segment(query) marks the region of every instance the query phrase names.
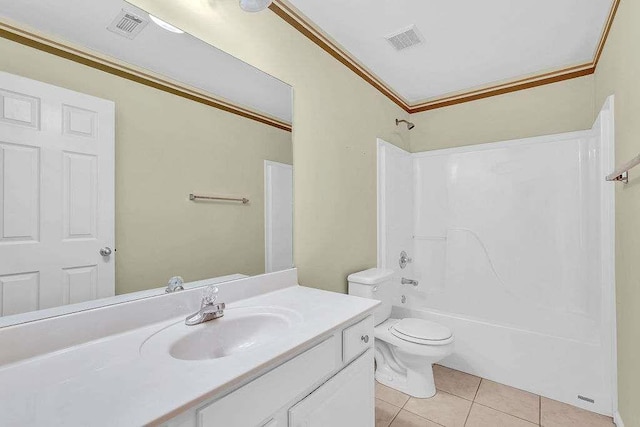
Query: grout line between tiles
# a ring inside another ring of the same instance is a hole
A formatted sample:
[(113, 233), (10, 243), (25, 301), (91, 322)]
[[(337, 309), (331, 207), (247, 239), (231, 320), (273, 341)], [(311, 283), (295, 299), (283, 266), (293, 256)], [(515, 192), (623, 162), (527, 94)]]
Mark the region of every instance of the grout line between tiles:
[(480, 387), (484, 378), (480, 377), (480, 381), (478, 384), (478, 386), (474, 395), (473, 399), (471, 400), (472, 404), (466, 417), (464, 425), (466, 426), (467, 423), (472, 409), (473, 409), (473, 405), (476, 403), (475, 400), (478, 394)]
[(473, 403), (503, 414), (522, 420), (535, 425), (540, 425), (540, 422), (536, 423), (532, 421), (518, 416), (510, 413), (505, 412), (487, 405), (481, 404), (477, 402)]
[[(473, 400), (465, 399), (452, 393), (437, 389), (437, 392), (439, 392), (453, 396), (467, 401), (472, 403), (467, 414), (465, 421), (465, 426), (468, 421), (473, 404), (476, 404), (495, 411), (527, 422), (536, 425), (541, 426), (541, 399), (539, 395), (537, 395), (539, 402), (539, 422), (537, 423), (531, 421), (513, 414), (505, 412), (487, 405), (481, 404), (475, 401), (480, 388), (481, 383), (485, 379), (481, 378), (481, 381), (477, 388), (476, 393)], [(421, 415), (409, 410), (403, 408), (407, 405), (412, 396), (409, 397), (400, 410), (405, 410), (419, 417), (440, 425), (434, 421)], [(393, 418), (395, 419), (399, 413)]]
[[(442, 425), (429, 418), (422, 416), (422, 415), (407, 409), (405, 410), (410, 413), (431, 422), (440, 425)], [(451, 393), (436, 389), (437, 391), (451, 396), (457, 398), (470, 402), (469, 400), (461, 398)], [(427, 399), (422, 399), (425, 400)]]
[(538, 425), (540, 426), (542, 425), (541, 408), (542, 403), (541, 399), (542, 399), (540, 395), (538, 395), (539, 407), (539, 420)]
[[(394, 416), (389, 422), (386, 426), (387, 427), (389, 427), (391, 424), (395, 419), (402, 409), (402, 408), (399, 407), (391, 403), (377, 397), (375, 397), (376, 402), (377, 400), (378, 400), (391, 406), (398, 409), (398, 411)], [(376, 403), (377, 406), (377, 402)]]
[(458, 395), (452, 392), (449, 392), (445, 390), (439, 389), (436, 390), (438, 391), (449, 394), (453, 396), (457, 397), (466, 401), (471, 402), (473, 403), (474, 401), (473, 399), (469, 399), (469, 398)]
[(528, 422), (534, 424), (541, 425), (541, 395), (536, 395), (538, 399), (538, 411), (539, 419), (538, 423), (533, 422), (529, 420), (510, 413), (505, 412), (499, 409), (483, 404), (476, 402), (477, 397), (482, 383), (485, 379), (481, 377), (481, 381), (475, 394), (473, 402), (479, 405), (496, 411)]
[(473, 377), (478, 378), (480, 381), (476, 390), (474, 394), (474, 397), (470, 399), (466, 397), (455, 394), (456, 393), (446, 391), (446, 390), (439, 389), (436, 384), (436, 389), (452, 395), (463, 399), (469, 401), (474, 402), (479, 390), (481, 382), (482, 382), (483, 378), (476, 375), (471, 374), (451, 368), (446, 367), (441, 365), (437, 365), (449, 370), (461, 373), (462, 374)]
[(473, 408), (474, 402), (472, 402), (465, 419), (463, 426), (466, 426), (468, 422), (471, 411)]
[(412, 397), (413, 396), (409, 396), (409, 398), (408, 398), (403, 406), (394, 419), (398, 416), (401, 411), (403, 410), (416, 416), (420, 418), (428, 421), (439, 426), (446, 427), (441, 424), (436, 422), (421, 415), (405, 409), (404, 408)]
[(472, 400), (474, 403), (476, 399), (483, 381), (484, 380), (481, 376), (480, 378), (480, 381), (477, 388), (473, 398)]
[[(407, 412), (418, 417), (419, 418), (427, 421), (433, 424), (435, 424), (442, 427), (446, 427), (444, 425), (427, 418), (423, 416), (407, 410), (404, 410)], [(400, 412), (396, 415), (396, 417), (398, 416)], [(395, 416), (394, 419), (395, 421)]]
[(388, 426), (390, 427), (391, 425), (400, 413), (402, 410), (402, 408), (400, 408), (400, 409), (395, 415), (389, 423)]
[[(396, 405), (395, 403), (389, 402), (388, 401), (381, 398), (376, 395), (375, 394), (375, 398), (380, 400), (393, 406), (398, 408), (403, 409), (411, 397), (412, 396), (407, 395), (407, 400), (400, 406)], [(384, 387), (386, 387), (392, 390), (396, 391), (398, 391), (390, 387), (382, 385), (381, 383), (377, 383)], [(405, 393), (399, 392), (400, 393), (404, 394)]]

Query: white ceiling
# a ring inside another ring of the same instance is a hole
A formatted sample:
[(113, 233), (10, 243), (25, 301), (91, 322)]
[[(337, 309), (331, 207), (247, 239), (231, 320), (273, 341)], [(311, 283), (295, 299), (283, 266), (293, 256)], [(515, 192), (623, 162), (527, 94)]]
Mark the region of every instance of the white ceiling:
[(135, 39), (130, 40), (105, 29), (122, 9), (136, 13), (143, 18), (148, 16), (145, 12), (121, 0), (0, 0), (0, 15), (40, 31), (107, 55), (197, 88), (218, 98), (222, 97), (234, 103), (291, 123), (292, 115), (292, 93), (289, 85), (190, 35), (171, 33), (150, 22)]
[[(485, 85), (554, 69), (591, 62), (612, 5), (612, 0), (383, 0), (287, 0), (298, 10), (407, 101), (411, 103)], [(384, 37), (412, 25), (416, 25), (426, 41), (422, 44), (397, 52)]]

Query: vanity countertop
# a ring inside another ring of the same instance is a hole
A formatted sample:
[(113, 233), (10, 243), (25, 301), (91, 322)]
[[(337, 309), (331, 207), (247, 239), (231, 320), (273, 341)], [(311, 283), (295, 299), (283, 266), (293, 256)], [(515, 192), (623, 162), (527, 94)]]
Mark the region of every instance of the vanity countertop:
[(257, 377), (307, 348), (328, 331), (362, 317), (377, 305), (377, 301), (360, 298), (298, 286), (290, 286), (282, 289), (236, 301), (227, 305), (227, 310), (243, 307), (284, 307), (298, 312), (303, 318), (289, 329), (286, 335), (255, 350), (237, 353), (230, 357), (200, 361), (188, 361), (169, 358), (149, 358), (141, 355), (141, 345), (154, 333), (172, 324), (184, 321), (184, 316), (175, 317), (56, 351), (36, 356), (0, 367), (0, 426), (133, 426), (165, 421), (194, 405), (231, 390)]

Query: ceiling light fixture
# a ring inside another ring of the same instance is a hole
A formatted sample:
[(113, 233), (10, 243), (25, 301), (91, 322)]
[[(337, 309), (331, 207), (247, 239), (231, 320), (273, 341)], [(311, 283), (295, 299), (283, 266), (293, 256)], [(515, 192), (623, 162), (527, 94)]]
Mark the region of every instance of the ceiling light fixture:
[(149, 15), (150, 19), (156, 24), (160, 27), (168, 31), (179, 34), (181, 34), (185, 32), (181, 30), (162, 20), (150, 14)]
[(258, 12), (263, 10), (267, 8), (272, 4), (272, 0), (239, 0), (240, 8), (247, 12)]

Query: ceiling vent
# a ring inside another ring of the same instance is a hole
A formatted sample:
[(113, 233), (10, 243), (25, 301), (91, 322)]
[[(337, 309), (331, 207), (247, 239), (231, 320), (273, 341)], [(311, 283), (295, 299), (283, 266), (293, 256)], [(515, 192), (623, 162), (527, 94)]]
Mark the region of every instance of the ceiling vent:
[(147, 25), (148, 21), (128, 11), (122, 10), (111, 23), (107, 28), (110, 31), (114, 33), (125, 37), (129, 39), (135, 38), (141, 31)]
[(385, 37), (394, 48), (398, 51), (423, 43), (423, 38), (414, 25), (409, 27), (392, 34)]

